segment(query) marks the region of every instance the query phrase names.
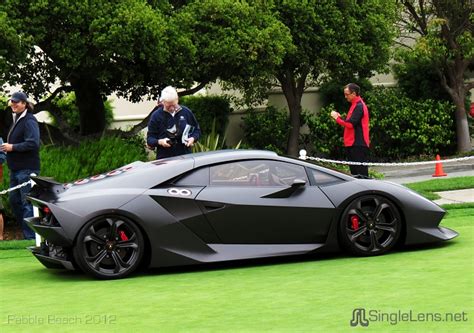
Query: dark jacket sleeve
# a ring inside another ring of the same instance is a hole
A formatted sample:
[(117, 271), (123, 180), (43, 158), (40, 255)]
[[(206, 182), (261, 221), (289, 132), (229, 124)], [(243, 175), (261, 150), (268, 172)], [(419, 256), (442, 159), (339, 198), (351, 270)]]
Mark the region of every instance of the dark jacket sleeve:
[(350, 123), (354, 126), (352, 127), (355, 127), (361, 123), (361, 120), (363, 116), (363, 108), (361, 103), (358, 103), (354, 109), (349, 120), (346, 121)]
[(159, 115), (159, 111), (157, 109), (152, 115), (150, 118), (148, 125), (147, 140), (147, 145), (151, 147), (157, 147), (158, 145), (158, 140), (161, 139), (166, 138), (166, 134), (164, 129), (165, 125), (164, 125), (162, 120)]
[(13, 145), (13, 151), (23, 152), (28, 151), (35, 150), (39, 149), (40, 141), (40, 135), (38, 123), (33, 119), (26, 119), (25, 122), (24, 141)]

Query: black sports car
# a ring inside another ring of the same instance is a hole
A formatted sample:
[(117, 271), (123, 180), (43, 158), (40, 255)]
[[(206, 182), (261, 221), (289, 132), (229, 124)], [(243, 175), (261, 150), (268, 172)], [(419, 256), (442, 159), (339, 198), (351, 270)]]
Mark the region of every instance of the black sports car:
[(139, 265), (154, 267), (185, 265), (252, 258), (301, 254), (337, 250), (341, 247), (356, 255), (376, 255), (385, 253), (398, 244), (420, 244), (452, 239), (457, 236), (456, 232), (438, 225), (446, 212), (437, 205), (403, 186), (388, 182), (369, 179), (359, 179), (300, 160), (279, 156), (273, 152), (245, 150), (228, 150), (194, 154), (147, 162), (135, 162), (116, 170), (67, 184), (61, 184), (42, 177), (34, 177), (35, 184), (28, 199), (39, 208), (40, 216), (27, 219), (29, 226), (44, 239), (40, 247), (31, 248), (34, 255), (48, 268), (78, 268), (99, 278), (121, 278), (135, 271)]

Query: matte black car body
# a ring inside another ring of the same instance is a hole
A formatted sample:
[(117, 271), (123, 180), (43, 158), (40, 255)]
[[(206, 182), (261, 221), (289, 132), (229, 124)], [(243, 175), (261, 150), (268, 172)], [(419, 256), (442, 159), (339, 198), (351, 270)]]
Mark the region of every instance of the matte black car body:
[(387, 252), (397, 244), (420, 244), (448, 240), (457, 236), (456, 232), (438, 225), (446, 212), (437, 205), (404, 187), (393, 183), (369, 179), (359, 179), (300, 160), (283, 157), (271, 152), (246, 150), (228, 150), (195, 154), (148, 162), (136, 162), (105, 174), (98, 175), (69, 184), (59, 184), (49, 179), (34, 177), (36, 183), (28, 198), (40, 211), (40, 216), (26, 220), (30, 227), (44, 238), (42, 245), (31, 249), (33, 253), (47, 268), (79, 268), (99, 278), (119, 278), (128, 275), (143, 263), (150, 267), (174, 266), (263, 257), (292, 255), (326, 251), (336, 251), (342, 247), (357, 255), (375, 255)]

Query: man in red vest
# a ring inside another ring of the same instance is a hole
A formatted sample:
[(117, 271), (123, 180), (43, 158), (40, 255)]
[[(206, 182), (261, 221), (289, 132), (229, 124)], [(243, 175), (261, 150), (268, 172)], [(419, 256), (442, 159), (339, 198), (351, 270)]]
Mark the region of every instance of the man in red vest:
[[(344, 127), (344, 133), (343, 138), (348, 160), (356, 162), (367, 162), (370, 142), (369, 137), (369, 113), (366, 105), (360, 96), (360, 87), (354, 83), (350, 83), (344, 87), (344, 94), (346, 99), (351, 105), (348, 113), (345, 119), (342, 119), (339, 113), (335, 111), (331, 111), (331, 116), (335, 119), (338, 124)], [(350, 165), (350, 170), (352, 175), (356, 175), (368, 177), (368, 166), (358, 165)]]

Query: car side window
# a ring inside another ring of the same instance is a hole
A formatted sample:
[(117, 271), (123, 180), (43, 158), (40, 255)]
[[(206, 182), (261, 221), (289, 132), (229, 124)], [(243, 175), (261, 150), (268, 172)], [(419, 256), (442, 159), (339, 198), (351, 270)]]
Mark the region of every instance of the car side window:
[(301, 179), (308, 182), (306, 173), (304, 167), (289, 163), (267, 160), (251, 160), (247, 161), (239, 161), (212, 166), (210, 169), (210, 185), (217, 186), (290, 186), (295, 179)]
[(321, 171), (314, 169), (308, 169), (311, 171), (309, 171), (311, 175), (314, 180), (315, 185), (320, 186), (333, 184), (341, 182), (343, 180), (337, 177)]

